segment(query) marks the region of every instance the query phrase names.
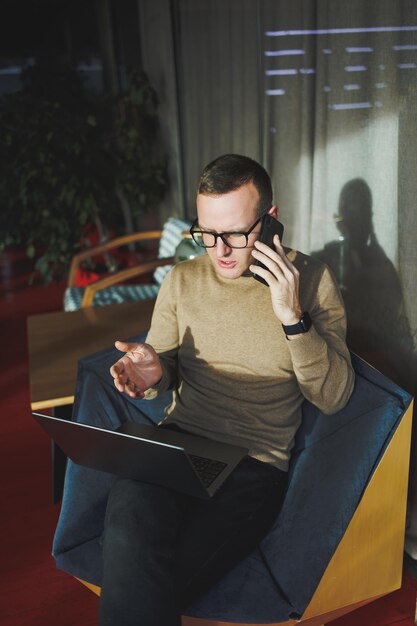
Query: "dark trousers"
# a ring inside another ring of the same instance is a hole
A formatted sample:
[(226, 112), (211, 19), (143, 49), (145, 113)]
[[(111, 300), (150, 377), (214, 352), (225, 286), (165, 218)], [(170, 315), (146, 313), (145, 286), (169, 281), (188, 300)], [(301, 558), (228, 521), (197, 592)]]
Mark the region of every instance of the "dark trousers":
[(272, 525), (281, 507), (287, 484), (287, 473), (246, 456), (211, 500), (200, 500), (163, 487), (121, 478), (116, 480), (110, 492), (106, 515), (103, 539), (103, 577), (99, 626), (177, 626), (181, 624), (180, 616), (184, 609), (207, 590), (240, 560), (254, 549)]
[[(163, 487), (126, 479), (116, 479), (110, 491), (103, 534), (103, 564), (102, 593), (100, 603), (100, 626), (178, 626), (182, 612), (245, 556), (253, 550), (271, 527), (280, 510), (287, 485), (287, 473), (246, 456), (210, 500), (200, 500)], [(115, 389), (108, 369), (118, 356), (109, 354), (107, 362), (101, 358), (99, 369), (96, 362), (84, 367), (78, 378), (74, 418), (78, 421), (108, 428), (118, 428), (124, 419), (143, 421), (143, 401), (132, 401)], [(177, 428), (174, 424), (161, 427)]]

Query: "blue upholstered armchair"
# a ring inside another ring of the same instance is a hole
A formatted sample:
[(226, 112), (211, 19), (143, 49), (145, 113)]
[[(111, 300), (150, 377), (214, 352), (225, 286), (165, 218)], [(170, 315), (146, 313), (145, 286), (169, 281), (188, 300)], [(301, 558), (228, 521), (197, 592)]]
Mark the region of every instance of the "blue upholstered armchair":
[[(64, 296), (64, 311), (73, 311), (88, 306), (102, 306), (129, 301), (149, 299), (155, 298), (163, 279), (173, 263), (176, 249), (182, 239), (183, 231), (187, 231), (192, 223), (181, 219), (171, 217), (165, 223), (162, 230), (146, 231), (119, 237), (79, 253), (73, 257), (70, 268), (67, 286)], [(121, 246), (131, 244), (135, 242), (148, 242), (152, 240), (159, 240), (158, 259), (151, 260), (112, 274), (85, 287), (79, 287), (75, 285), (77, 270), (85, 259), (104, 254)], [(122, 284), (129, 280), (153, 272), (153, 281), (149, 284)]]
[[(303, 421), (297, 435), (291, 463), (289, 488), (283, 508), (274, 526), (256, 550), (241, 562), (202, 598), (187, 610), (183, 624), (202, 624), (207, 622), (194, 622), (193, 617), (223, 623), (263, 624), (294, 623), (294, 619), (313, 626), (333, 618), (401, 586), (411, 421), (411, 397), (385, 377), (352, 354), (356, 377), (355, 389), (347, 406), (335, 415), (327, 416), (305, 401)], [(107, 495), (113, 476), (69, 463), (60, 518), (54, 540), (53, 552), (58, 567), (95, 587), (101, 583), (101, 550), (99, 541), (102, 531)], [(102, 379), (103, 384), (112, 384), (108, 371), (117, 354), (113, 348), (82, 360), (79, 365), (77, 399), (89, 392), (84, 383), (91, 370)], [(137, 407), (143, 412), (140, 420), (158, 422), (169, 400), (167, 396), (151, 402), (126, 399), (126, 418), (137, 419)]]

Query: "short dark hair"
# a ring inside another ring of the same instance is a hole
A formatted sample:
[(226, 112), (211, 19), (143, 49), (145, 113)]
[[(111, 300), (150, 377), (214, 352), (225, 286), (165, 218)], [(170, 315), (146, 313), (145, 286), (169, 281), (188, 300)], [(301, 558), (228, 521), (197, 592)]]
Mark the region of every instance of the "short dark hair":
[(260, 164), (251, 158), (237, 154), (227, 154), (219, 157), (214, 160), (205, 167), (201, 175), (198, 186), (198, 193), (205, 195), (221, 195), (233, 191), (250, 182), (254, 185), (258, 192), (259, 196), (258, 214), (261, 214), (269, 209), (272, 205), (272, 188), (270, 176)]

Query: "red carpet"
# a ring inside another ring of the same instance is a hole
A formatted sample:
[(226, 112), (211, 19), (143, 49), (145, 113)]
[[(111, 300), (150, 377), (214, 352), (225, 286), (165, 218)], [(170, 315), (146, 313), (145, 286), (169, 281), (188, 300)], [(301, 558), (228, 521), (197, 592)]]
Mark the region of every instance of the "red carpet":
[[(0, 529), (2, 541), (0, 571), (0, 626), (93, 626), (97, 624), (97, 597), (68, 575), (56, 569), (50, 553), (53, 534), (60, 507), (51, 503), (50, 442), (31, 418), (27, 357), (26, 316), (61, 309), (63, 286), (57, 285), (48, 287), (35, 286), (2, 297), (0, 304), (0, 334), (2, 353), (0, 372), (0, 411), (2, 423), (1, 436), (0, 474), (3, 480)], [(413, 626), (416, 601), (417, 581), (406, 571), (402, 589), (349, 615), (332, 622), (332, 626), (382, 626), (389, 625)]]
[(50, 552), (53, 534), (60, 507), (51, 503), (51, 485), (50, 444), (48, 439), (31, 418), (29, 386), (27, 363), (26, 315), (61, 309), (62, 295), (62, 286), (47, 287), (38, 286), (3, 296), (0, 306), (0, 334), (2, 353), (0, 384), (1, 441), (0, 474), (3, 480), (2, 492), (2, 509), (0, 528), (2, 539), (0, 573), (0, 625), (5, 626), (94, 626), (97, 622), (97, 598), (71, 577), (57, 570)]

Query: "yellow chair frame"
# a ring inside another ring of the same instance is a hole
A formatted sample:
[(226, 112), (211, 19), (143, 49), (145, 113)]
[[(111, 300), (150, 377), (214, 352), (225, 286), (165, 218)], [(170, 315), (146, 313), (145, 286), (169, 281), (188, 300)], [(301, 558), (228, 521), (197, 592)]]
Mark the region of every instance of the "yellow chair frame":
[[(367, 486), (359, 504), (338, 547), (333, 556), (301, 620), (295, 621), (280, 622), (278, 626), (293, 626), (297, 624), (312, 626), (320, 626), (375, 600), (401, 587), (402, 577), (406, 510), (413, 404), (411, 402)], [(237, 626), (237, 624), (186, 617), (182, 617), (182, 626)], [(100, 588), (81, 580), (81, 582), (99, 596)], [(255, 625), (242, 624), (238, 626), (268, 626), (261, 624)]]

